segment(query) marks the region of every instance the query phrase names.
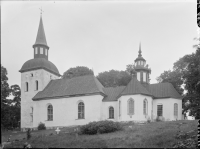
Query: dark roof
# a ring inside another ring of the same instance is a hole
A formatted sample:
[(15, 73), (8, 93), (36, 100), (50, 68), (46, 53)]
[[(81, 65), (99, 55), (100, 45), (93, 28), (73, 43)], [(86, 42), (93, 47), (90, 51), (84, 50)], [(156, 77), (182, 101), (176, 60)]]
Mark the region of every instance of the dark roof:
[(125, 86), (120, 86), (118, 87), (111, 87), (105, 88), (103, 89), (105, 94), (108, 96), (104, 97), (103, 101), (117, 101), (117, 96), (124, 90)]
[(135, 60), (135, 62), (139, 60), (147, 61), (142, 57), (141, 55), (141, 57), (137, 57)]
[(176, 90), (171, 83), (159, 83), (155, 84), (151, 84), (146, 87), (149, 92), (156, 98), (176, 98), (181, 99), (182, 97)]
[(39, 45), (44, 45), (48, 47), (45, 34), (43, 24), (42, 17), (40, 17), (40, 21), (37, 35), (35, 44), (32, 46)]
[(44, 90), (37, 93), (33, 98), (33, 100), (38, 100), (46, 98), (52, 98), (63, 97), (79, 95), (92, 94), (100, 94), (104, 96), (105, 96), (105, 94), (103, 90), (103, 87), (99, 81), (92, 75), (87, 75), (89, 76), (84, 76), (76, 77), (69, 79), (63, 79), (51, 80), (51, 82), (46, 86)]
[(51, 72), (56, 75), (59, 76), (60, 76), (59, 72), (57, 68), (53, 63), (49, 61), (44, 58), (34, 58), (36, 59), (32, 59), (25, 62), (22, 67), (19, 71), (20, 72), (24, 72), (37, 69), (44, 69)]
[(136, 76), (134, 76), (127, 86), (125, 88), (120, 95), (120, 96), (125, 95), (141, 94), (151, 96), (153, 95), (142, 85), (141, 84), (137, 79)]

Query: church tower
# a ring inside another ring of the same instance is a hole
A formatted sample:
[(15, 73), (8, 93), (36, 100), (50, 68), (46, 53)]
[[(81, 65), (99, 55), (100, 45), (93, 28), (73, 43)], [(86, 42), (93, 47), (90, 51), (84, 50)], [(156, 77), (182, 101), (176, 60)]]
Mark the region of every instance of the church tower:
[(38, 92), (43, 90), (52, 79), (57, 79), (61, 76), (57, 68), (53, 63), (48, 60), (49, 52), (49, 46), (47, 45), (46, 38), (44, 30), (42, 16), (40, 16), (40, 19), (39, 26), (35, 43), (33, 47), (34, 58), (29, 60), (25, 62), (19, 72), (21, 72), (21, 129), (24, 130), (27, 128), (33, 128), (33, 125), (34, 117), (38, 115), (34, 115), (34, 103), (32, 99)]
[(151, 69), (147, 67), (149, 66), (147, 65), (146, 64), (146, 60), (143, 58), (141, 52), (142, 54), (141, 48), (141, 44), (140, 42), (139, 48), (139, 52), (138, 56), (135, 60), (135, 69), (137, 76), (137, 80), (141, 82), (141, 84), (146, 85), (150, 83), (150, 79), (149, 76), (151, 72)]

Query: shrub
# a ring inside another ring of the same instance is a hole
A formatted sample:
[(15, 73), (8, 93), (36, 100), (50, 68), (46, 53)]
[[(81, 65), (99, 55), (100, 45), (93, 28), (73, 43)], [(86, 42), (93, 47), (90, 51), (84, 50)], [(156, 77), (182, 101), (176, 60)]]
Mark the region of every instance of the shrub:
[(29, 127), (26, 133), (27, 137), (27, 139), (28, 141), (31, 137), (31, 129)]
[(122, 129), (122, 127), (119, 122), (115, 122), (106, 120), (105, 121), (91, 122), (87, 124), (80, 127), (80, 134), (86, 134), (93, 135), (98, 133), (100, 134), (112, 132), (117, 131)]
[(46, 128), (45, 124), (41, 122), (40, 122), (38, 126), (38, 130), (45, 130)]

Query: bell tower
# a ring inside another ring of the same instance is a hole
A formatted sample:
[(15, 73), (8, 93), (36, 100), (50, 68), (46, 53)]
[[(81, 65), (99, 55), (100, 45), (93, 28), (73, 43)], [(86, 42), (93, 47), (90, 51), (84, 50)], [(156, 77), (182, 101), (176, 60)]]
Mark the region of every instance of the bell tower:
[(141, 52), (142, 54), (141, 48), (141, 44), (140, 42), (138, 56), (135, 60), (135, 69), (137, 76), (137, 80), (141, 82), (142, 84), (146, 85), (150, 83), (150, 79), (149, 76), (151, 72), (151, 70), (152, 69), (148, 68), (148, 64), (146, 64), (146, 60), (143, 58)]

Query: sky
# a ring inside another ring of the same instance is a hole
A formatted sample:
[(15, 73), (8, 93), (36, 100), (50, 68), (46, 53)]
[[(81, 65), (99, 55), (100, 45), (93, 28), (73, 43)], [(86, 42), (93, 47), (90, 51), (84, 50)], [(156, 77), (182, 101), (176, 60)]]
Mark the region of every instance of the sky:
[(133, 64), (138, 55), (139, 43), (141, 42), (142, 55), (145, 59), (152, 71), (150, 77), (150, 83), (157, 83), (156, 78), (165, 71), (173, 68), (173, 63), (185, 55), (196, 51), (192, 46), (198, 43), (193, 39), (199, 36), (196, 20), (196, 0), (153, 0), (142, 0), (116, 1), (112, 0), (108, 1), (77, 1), (1, 1), (1, 64), (8, 70), (8, 81), (9, 85), (17, 84), (21, 87), (21, 74), (19, 71), (24, 63), (33, 58), (33, 50), (32, 46), (35, 42), (39, 24), (40, 16), (40, 7), (44, 11), (42, 14), (43, 22), (47, 43), (49, 47), (49, 60), (56, 65), (61, 75), (67, 70), (72, 67), (81, 66), (85, 66), (93, 70), (96, 76), (101, 72), (108, 71), (112, 69), (117, 70), (126, 70), (126, 65)]

